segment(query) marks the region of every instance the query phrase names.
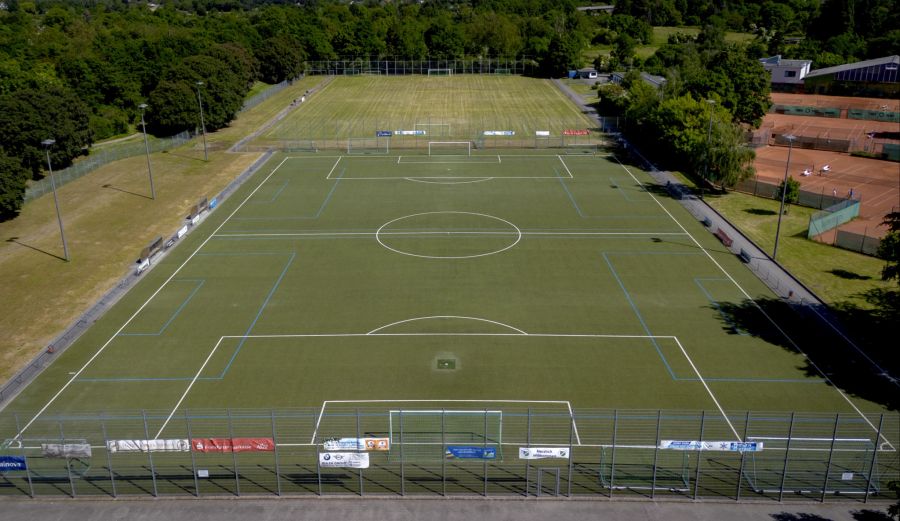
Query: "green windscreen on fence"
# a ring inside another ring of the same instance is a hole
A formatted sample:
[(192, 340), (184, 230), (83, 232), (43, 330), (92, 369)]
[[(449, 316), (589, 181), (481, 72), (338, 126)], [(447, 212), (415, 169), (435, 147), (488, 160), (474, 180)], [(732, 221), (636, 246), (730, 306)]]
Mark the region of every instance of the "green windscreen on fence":
[(848, 109), (848, 113), (847, 117), (850, 119), (854, 119), (871, 120), (887, 122), (900, 122), (900, 112), (896, 112), (880, 110), (852, 109)]
[(819, 212), (814, 213), (810, 218), (807, 238), (812, 238), (834, 228), (851, 220), (859, 215), (860, 202), (857, 200), (849, 199), (838, 203)]
[(900, 161), (900, 144), (884, 143), (883, 146), (883, 155), (885, 159), (892, 161)]
[(841, 112), (841, 108), (804, 106), (784, 105), (775, 105), (772, 110), (773, 112), (788, 115), (809, 116), (835, 118), (840, 118)]

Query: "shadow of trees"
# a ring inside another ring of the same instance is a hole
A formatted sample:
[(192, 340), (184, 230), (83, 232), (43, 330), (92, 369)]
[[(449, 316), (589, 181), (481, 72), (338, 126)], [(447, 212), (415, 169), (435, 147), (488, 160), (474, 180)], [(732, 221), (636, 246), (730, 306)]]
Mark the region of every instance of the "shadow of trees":
[[(892, 410), (900, 409), (900, 381), (894, 379), (900, 375), (900, 359), (896, 345), (900, 329), (900, 291), (875, 289), (862, 295), (873, 309), (863, 308), (851, 302), (843, 302), (829, 308), (797, 305), (777, 298), (761, 299), (739, 303), (719, 303), (724, 328), (731, 330), (736, 328), (794, 353), (799, 349), (808, 356), (802, 368), (808, 376), (819, 377), (824, 373), (833, 384), (854, 396), (880, 404)], [(778, 323), (778, 328), (770, 322), (766, 315)], [(835, 324), (841, 332), (836, 331), (828, 322)]]

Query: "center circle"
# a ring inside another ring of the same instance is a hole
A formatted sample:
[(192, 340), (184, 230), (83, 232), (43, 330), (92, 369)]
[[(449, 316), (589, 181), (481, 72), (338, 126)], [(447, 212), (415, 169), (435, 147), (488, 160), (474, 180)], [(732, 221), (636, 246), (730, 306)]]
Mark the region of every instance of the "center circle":
[(510, 222), (495, 216), (471, 212), (450, 211), (420, 213), (399, 217), (383, 224), (376, 232), (375, 236), (380, 245), (393, 252), (414, 257), (434, 259), (463, 259), (483, 257), (503, 252), (515, 246), (522, 238), (522, 231)]

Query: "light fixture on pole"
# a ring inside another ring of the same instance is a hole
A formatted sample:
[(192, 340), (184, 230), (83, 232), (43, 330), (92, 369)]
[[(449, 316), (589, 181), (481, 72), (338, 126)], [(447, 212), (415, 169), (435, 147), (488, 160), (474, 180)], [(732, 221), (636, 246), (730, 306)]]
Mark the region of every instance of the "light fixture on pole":
[(202, 102), (200, 88), (204, 85), (203, 81), (196, 81), (198, 96), (198, 101), (200, 112), (201, 127), (202, 131), (204, 148), (204, 159), (208, 162), (208, 150), (207, 145), (205, 125), (202, 106)]
[(141, 121), (144, 140), (147, 159), (148, 173), (151, 195), (151, 199), (155, 199), (155, 193), (153, 180), (149, 146), (144, 115), (145, 110), (148, 106), (145, 102), (138, 105), (141, 111)]
[[(713, 116), (713, 105), (717, 102), (711, 98), (706, 100), (710, 107), (709, 114), (709, 120), (707, 140), (706, 159), (705, 163), (703, 181), (704, 183), (708, 181), (708, 176), (709, 166), (711, 158), (711, 131)], [(701, 184), (701, 197), (703, 188)]]
[(64, 258), (66, 262), (70, 261), (69, 257), (67, 243), (64, 233), (64, 229), (56, 191), (49, 152), (50, 147), (55, 144), (55, 139), (46, 139), (41, 142), (45, 149), (48, 166), (48, 171), (51, 184), (60, 231), (64, 252)]
[(796, 136), (789, 134), (782, 137), (788, 140), (789, 144), (789, 150), (785, 170), (784, 178), (782, 186), (781, 203), (778, 218), (774, 247), (772, 257), (774, 261), (777, 255), (779, 240), (780, 229), (783, 215), (787, 190), (787, 185), (792, 147), (793, 142), (796, 138)]

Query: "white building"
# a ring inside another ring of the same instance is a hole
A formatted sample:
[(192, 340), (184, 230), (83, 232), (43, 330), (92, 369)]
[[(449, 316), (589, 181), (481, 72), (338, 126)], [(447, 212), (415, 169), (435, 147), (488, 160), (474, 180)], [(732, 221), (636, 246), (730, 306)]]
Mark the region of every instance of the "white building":
[(772, 84), (802, 85), (805, 77), (809, 73), (812, 61), (810, 60), (790, 60), (782, 59), (780, 54), (772, 57), (760, 59), (761, 64), (770, 74)]

